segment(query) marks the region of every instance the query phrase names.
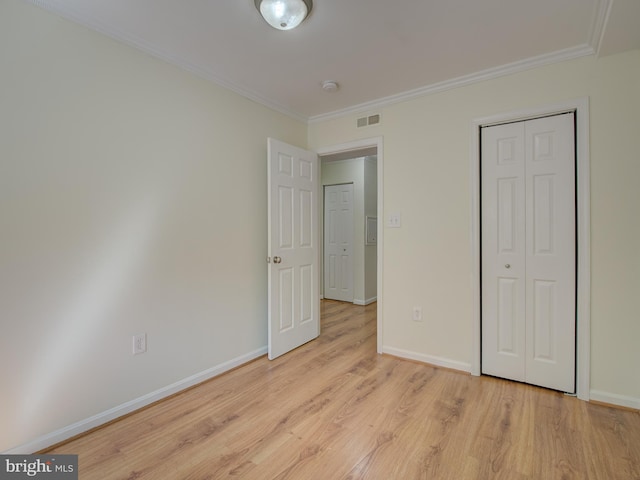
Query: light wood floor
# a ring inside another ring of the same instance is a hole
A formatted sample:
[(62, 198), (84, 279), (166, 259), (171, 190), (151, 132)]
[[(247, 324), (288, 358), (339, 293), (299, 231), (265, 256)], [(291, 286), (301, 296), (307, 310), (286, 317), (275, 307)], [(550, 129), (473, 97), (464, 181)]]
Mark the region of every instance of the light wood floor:
[(376, 354), (375, 304), (365, 307), (323, 300), (322, 337), (272, 362), (262, 358), (57, 448), (52, 452), (78, 454), (81, 480), (130, 479), (216, 479), (220, 478), (320, 480), (349, 479), (403, 480), (420, 479), (599, 479), (640, 479), (640, 413), (590, 404), (552, 391), (487, 377), (479, 377)]

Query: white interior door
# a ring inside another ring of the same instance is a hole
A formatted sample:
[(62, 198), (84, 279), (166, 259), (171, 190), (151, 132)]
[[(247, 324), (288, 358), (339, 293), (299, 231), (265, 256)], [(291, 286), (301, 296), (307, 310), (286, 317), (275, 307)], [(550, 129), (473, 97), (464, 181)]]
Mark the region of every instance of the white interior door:
[(318, 206), (319, 162), (316, 154), (269, 138), (268, 143), (268, 304), (268, 357), (273, 359), (317, 337), (320, 331), (319, 312), (319, 256), (318, 233)]
[(576, 299), (575, 200), (575, 158), (573, 113), (483, 128), (482, 137), (481, 193), (482, 199), (482, 372), (489, 374), (568, 392), (575, 391), (575, 303)]
[(353, 184), (342, 184), (325, 186), (324, 195), (324, 298), (350, 302), (353, 302), (353, 239), (354, 235), (353, 216)]

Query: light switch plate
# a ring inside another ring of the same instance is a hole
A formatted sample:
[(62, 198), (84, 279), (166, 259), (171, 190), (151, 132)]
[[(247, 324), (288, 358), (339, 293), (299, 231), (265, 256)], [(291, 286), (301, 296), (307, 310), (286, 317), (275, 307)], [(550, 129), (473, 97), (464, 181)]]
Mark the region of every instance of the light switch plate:
[(390, 213), (387, 222), (387, 227), (390, 228), (400, 228), (401, 226), (401, 214), (396, 212), (397, 213)]

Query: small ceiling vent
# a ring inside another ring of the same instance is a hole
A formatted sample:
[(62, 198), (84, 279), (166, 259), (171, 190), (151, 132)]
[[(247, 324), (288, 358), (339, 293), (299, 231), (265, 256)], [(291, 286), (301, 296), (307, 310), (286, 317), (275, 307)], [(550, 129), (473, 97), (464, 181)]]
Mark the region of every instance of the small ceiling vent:
[(376, 114), (366, 117), (362, 117), (357, 119), (357, 126), (358, 128), (379, 124), (380, 122), (380, 114)]

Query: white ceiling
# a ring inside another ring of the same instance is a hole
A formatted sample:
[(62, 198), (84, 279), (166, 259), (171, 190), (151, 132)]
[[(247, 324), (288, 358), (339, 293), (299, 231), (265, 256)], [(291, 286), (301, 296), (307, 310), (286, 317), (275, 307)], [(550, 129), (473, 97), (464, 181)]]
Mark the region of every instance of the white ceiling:
[[(305, 120), (316, 120), (348, 112), (365, 111), (378, 105), (539, 65), (587, 55), (606, 55), (640, 47), (640, 0), (314, 0), (312, 15), (295, 30), (278, 32), (263, 21), (251, 0), (28, 0), (34, 4), (127, 43), (280, 111)], [(322, 80), (335, 80), (341, 86), (336, 93), (326, 93), (321, 88)]]

